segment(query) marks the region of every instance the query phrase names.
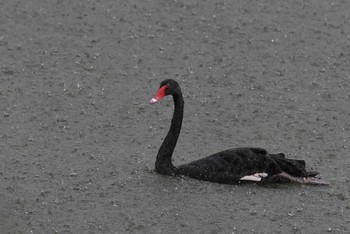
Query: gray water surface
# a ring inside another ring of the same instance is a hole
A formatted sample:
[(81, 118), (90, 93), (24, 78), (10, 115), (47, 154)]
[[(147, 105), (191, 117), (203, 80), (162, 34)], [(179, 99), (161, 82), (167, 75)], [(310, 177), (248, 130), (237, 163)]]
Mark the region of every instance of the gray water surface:
[[(349, 132), (350, 32), (349, 23), (350, 1), (82, 1), (18, 1), (0, 2), (0, 198), (0, 228), (3, 233), (344, 233), (350, 233)], [(330, 186), (271, 185), (267, 186), (251, 185), (233, 186), (159, 175), (153, 171), (155, 156), (169, 126), (173, 109), (171, 97), (151, 106), (147, 104), (164, 78), (172, 78), (178, 80), (183, 90), (185, 101), (185, 114), (183, 128), (174, 156), (174, 165), (186, 163), (227, 148), (247, 146), (263, 147), (272, 153), (284, 152), (289, 158), (304, 159), (310, 169), (318, 170)]]

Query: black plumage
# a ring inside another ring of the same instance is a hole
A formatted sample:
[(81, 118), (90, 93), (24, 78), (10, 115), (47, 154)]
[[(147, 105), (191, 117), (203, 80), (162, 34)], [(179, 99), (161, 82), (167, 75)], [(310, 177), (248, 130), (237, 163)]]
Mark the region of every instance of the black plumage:
[(177, 82), (173, 80), (169, 79), (161, 82), (159, 89), (150, 102), (155, 103), (163, 97), (168, 95), (172, 95), (174, 102), (175, 108), (169, 131), (164, 140), (158, 152), (155, 165), (155, 168), (158, 173), (174, 176), (181, 175), (190, 177), (195, 179), (228, 184), (235, 184), (248, 181), (260, 182), (293, 182), (307, 184), (328, 184), (316, 176), (318, 172), (308, 171), (305, 168), (305, 161), (286, 158), (283, 153), (277, 154), (270, 154), (265, 149), (257, 148), (237, 148), (226, 150), (192, 162), (176, 167), (172, 164), (171, 158), (180, 133), (183, 118), (184, 102), (181, 90)]

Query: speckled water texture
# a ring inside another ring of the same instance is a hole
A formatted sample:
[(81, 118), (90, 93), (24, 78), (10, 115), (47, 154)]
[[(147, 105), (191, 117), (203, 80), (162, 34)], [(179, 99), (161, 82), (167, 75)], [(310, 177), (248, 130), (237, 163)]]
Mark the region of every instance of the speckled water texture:
[[(274, 1), (270, 0), (174, 1), (55, 0), (51, 1), (3, 0), (0, 4), (0, 233), (228, 233), (350, 233), (350, 151), (350, 107), (350, 0), (323, 1), (300, 0)], [(153, 171), (155, 156), (170, 124), (173, 107), (171, 97), (151, 106), (148, 102), (164, 78), (172, 78), (178, 80), (183, 90), (185, 101), (185, 114), (183, 128), (174, 156), (175, 165), (189, 162), (224, 149), (247, 146), (262, 147), (273, 153), (283, 152), (290, 158), (305, 159), (309, 169), (317, 169), (332, 186), (311, 186), (289, 185), (259, 186), (254, 184), (240, 186), (224, 185), (184, 178), (176, 178), (159, 175)]]

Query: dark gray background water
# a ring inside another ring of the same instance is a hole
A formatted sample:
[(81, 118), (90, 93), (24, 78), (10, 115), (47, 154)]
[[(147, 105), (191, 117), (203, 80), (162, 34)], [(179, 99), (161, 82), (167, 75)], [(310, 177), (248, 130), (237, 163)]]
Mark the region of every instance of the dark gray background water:
[[(6, 0), (0, 2), (0, 223), (1, 233), (350, 233), (349, 137), (350, 129), (349, 89), (350, 79), (350, 2), (345, 0), (325, 1), (245, 1), (113, 1), (78, 1)], [(173, 108), (171, 99), (167, 98), (151, 107), (148, 102), (158, 88), (159, 82), (166, 78), (177, 79), (182, 87), (185, 99), (185, 115), (183, 129), (174, 156), (174, 165), (188, 162), (227, 148), (243, 146), (263, 147), (274, 153), (285, 152), (288, 157), (306, 160), (309, 167), (320, 171), (331, 187), (318, 187), (293, 185), (263, 186), (251, 185), (235, 186), (162, 176), (153, 172), (156, 153), (169, 126)]]

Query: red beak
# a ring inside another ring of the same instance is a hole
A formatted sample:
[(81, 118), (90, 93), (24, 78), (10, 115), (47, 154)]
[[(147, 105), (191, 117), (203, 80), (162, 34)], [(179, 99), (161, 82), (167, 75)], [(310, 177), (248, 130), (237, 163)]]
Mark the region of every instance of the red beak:
[(161, 99), (165, 96), (165, 93), (164, 92), (167, 87), (169, 86), (165, 85), (161, 87), (157, 90), (157, 91), (153, 98), (150, 100), (150, 104), (154, 104), (155, 103)]

